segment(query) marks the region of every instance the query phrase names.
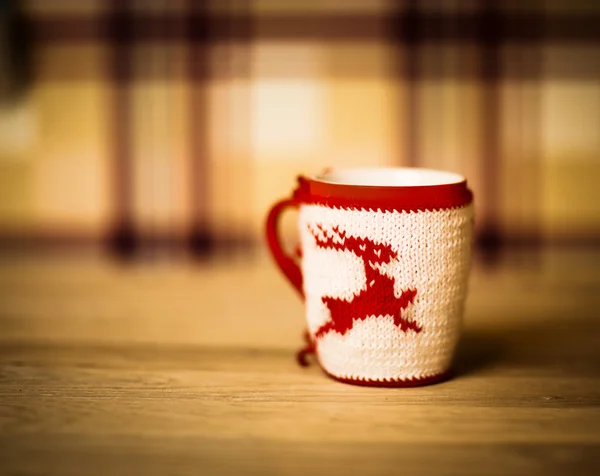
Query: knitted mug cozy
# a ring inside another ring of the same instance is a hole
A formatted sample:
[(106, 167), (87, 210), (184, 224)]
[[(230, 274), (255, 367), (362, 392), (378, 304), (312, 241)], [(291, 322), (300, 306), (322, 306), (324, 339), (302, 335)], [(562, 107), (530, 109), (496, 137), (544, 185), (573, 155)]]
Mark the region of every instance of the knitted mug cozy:
[[(308, 351), (314, 351), (323, 370), (335, 379), (358, 384), (388, 386), (420, 385), (440, 380), (448, 373), (459, 337), (469, 273), (473, 219), (472, 195), (462, 177), (449, 173), (419, 169), (370, 169), (364, 171), (330, 172), (314, 179), (301, 178), (293, 198), (274, 205), (267, 221), (267, 238), (276, 261), (304, 298), (308, 330)], [(282, 251), (277, 235), (277, 219), (282, 210), (290, 205), (299, 208), (300, 266)]]

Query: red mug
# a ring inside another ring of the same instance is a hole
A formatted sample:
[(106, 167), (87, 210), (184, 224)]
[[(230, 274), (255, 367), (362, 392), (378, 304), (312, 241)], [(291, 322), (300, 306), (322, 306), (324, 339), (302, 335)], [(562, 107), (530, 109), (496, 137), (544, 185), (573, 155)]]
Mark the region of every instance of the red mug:
[[(277, 264), (305, 302), (309, 346), (298, 357), (305, 364), (305, 352), (314, 352), (321, 367), (330, 376), (347, 383), (378, 386), (411, 386), (437, 382), (448, 376), (460, 333), (470, 267), (473, 223), (473, 196), (464, 177), (451, 172), (413, 168), (332, 169), (313, 177), (300, 177), (291, 198), (276, 203), (269, 212), (266, 225), (267, 242)], [(300, 254), (296, 257), (285, 254), (278, 234), (278, 220), (284, 210), (290, 207), (299, 209)]]

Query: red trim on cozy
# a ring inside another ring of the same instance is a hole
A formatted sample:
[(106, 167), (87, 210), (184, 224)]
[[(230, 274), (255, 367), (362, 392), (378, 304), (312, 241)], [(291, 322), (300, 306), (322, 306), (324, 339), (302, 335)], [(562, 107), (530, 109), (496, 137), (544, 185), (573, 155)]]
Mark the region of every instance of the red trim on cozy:
[(300, 176), (298, 180), (298, 186), (294, 193), (294, 198), (302, 203), (323, 205), (334, 208), (369, 209), (387, 211), (431, 211), (465, 207), (473, 201), (473, 195), (467, 184), (466, 180), (459, 182), (439, 185), (421, 186), (361, 186), (323, 182)]
[(332, 374), (326, 370), (321, 366), (322, 371), (329, 377), (335, 380), (343, 383), (361, 386), (380, 387), (397, 387), (411, 387), (431, 385), (445, 381), (452, 377), (452, 370), (450, 369), (442, 373), (431, 376), (421, 378), (405, 379), (380, 380), (370, 379), (362, 379), (347, 377), (340, 377)]

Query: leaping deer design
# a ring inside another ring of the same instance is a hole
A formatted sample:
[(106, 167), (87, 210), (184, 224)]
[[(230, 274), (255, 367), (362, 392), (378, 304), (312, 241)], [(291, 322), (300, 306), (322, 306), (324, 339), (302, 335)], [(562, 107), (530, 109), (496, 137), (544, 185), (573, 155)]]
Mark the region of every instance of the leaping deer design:
[(328, 232), (318, 223), (315, 229), (309, 225), (309, 230), (315, 239), (317, 247), (324, 249), (343, 250), (349, 250), (363, 261), (366, 279), (366, 286), (349, 301), (344, 299), (327, 296), (321, 297), (322, 301), (330, 311), (331, 319), (319, 327), (315, 334), (316, 339), (330, 332), (336, 332), (343, 335), (353, 327), (355, 321), (365, 319), (370, 316), (393, 316), (394, 324), (404, 332), (411, 330), (415, 332), (421, 332), (422, 328), (415, 322), (402, 316), (402, 312), (414, 301), (417, 289), (408, 289), (403, 291), (399, 297), (395, 297), (394, 288), (395, 280), (381, 272), (376, 266), (389, 263), (397, 258), (397, 254), (388, 244), (378, 243), (367, 238), (360, 238), (349, 236), (337, 226), (332, 227), (332, 232)]

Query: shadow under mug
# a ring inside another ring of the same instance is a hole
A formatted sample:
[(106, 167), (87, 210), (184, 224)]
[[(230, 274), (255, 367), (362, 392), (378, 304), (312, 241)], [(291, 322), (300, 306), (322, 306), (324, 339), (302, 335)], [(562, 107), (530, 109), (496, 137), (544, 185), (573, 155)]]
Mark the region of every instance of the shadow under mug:
[[(308, 347), (298, 355), (303, 364), (306, 352), (314, 352), (321, 367), (329, 376), (347, 383), (378, 386), (412, 386), (437, 382), (447, 377), (460, 335), (471, 257), (473, 221), (473, 196), (464, 177), (450, 172), (415, 168), (332, 169), (313, 177), (300, 177), (291, 198), (279, 201), (270, 210), (266, 224), (266, 238), (275, 262), (305, 301)], [(299, 252), (297, 257), (284, 253), (278, 231), (278, 221), (283, 211), (290, 207), (298, 209)]]

